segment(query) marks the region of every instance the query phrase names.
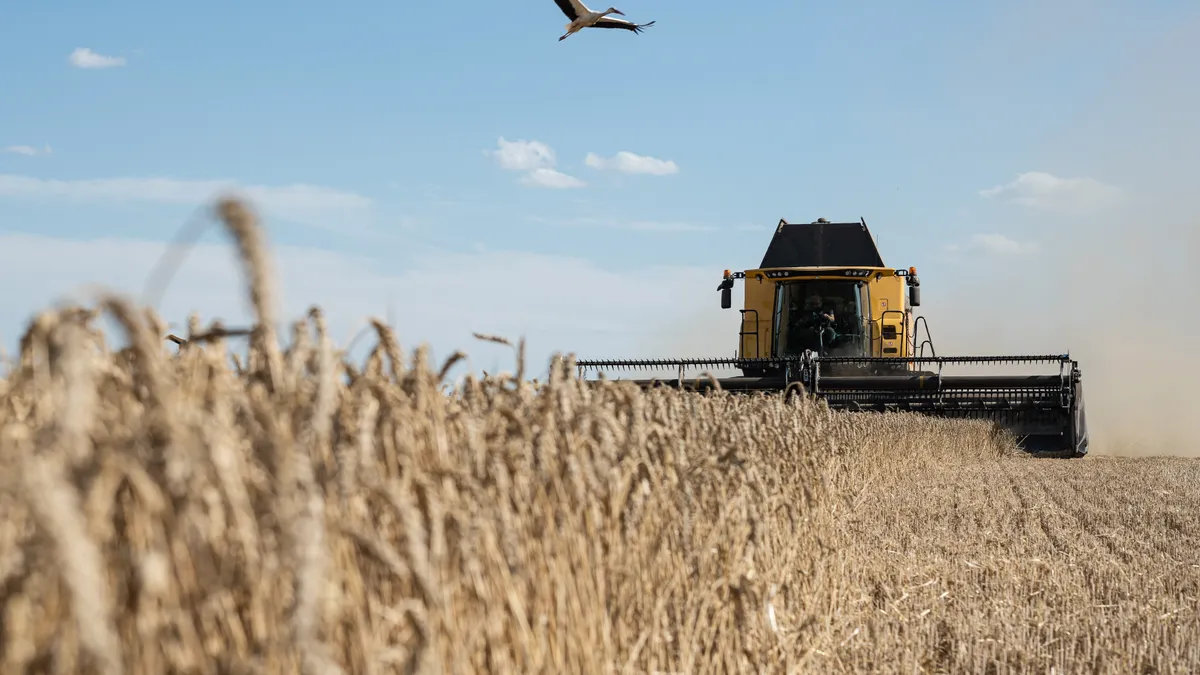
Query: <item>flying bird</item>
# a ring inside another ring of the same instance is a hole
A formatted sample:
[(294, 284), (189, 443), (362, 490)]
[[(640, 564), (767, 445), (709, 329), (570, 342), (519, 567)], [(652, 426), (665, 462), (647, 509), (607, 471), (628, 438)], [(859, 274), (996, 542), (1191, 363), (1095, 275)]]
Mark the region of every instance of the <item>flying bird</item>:
[(652, 26), (656, 22), (652, 21), (645, 24), (635, 24), (621, 19), (609, 18), (610, 13), (624, 16), (623, 12), (612, 7), (602, 12), (597, 12), (590, 9), (580, 0), (554, 0), (570, 21), (565, 28), (567, 32), (559, 38), (559, 42), (585, 27), (608, 28), (616, 28), (628, 30), (639, 33), (646, 27)]

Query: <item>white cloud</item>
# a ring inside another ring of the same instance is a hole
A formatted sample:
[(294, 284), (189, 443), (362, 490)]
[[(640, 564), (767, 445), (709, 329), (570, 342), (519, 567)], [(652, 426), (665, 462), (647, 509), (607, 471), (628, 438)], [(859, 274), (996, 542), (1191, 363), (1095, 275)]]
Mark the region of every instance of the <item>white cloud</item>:
[(498, 141), (498, 149), (490, 152), (496, 157), (501, 167), (507, 170), (524, 171), (529, 171), (541, 168), (552, 168), (556, 162), (555, 152), (547, 145), (538, 141), (508, 141), (501, 136)]
[(78, 68), (89, 69), (98, 69), (124, 66), (127, 63), (125, 57), (112, 57), (99, 54), (88, 48), (77, 48), (69, 55), (69, 62), (74, 66)]
[[(300, 318), (311, 303), (323, 306), (336, 342), (344, 346), (371, 315), (386, 319), (390, 303), (400, 341), (406, 352), (421, 343), (431, 344), (438, 359), (458, 348), (471, 354), (475, 367), (511, 369), (511, 353), (473, 340), (473, 331), (528, 339), (529, 371), (542, 373), (553, 351), (593, 358), (643, 356), (649, 339), (671, 331), (683, 312), (724, 319), (736, 333), (736, 319), (721, 311), (714, 297), (697, 291), (709, 287), (713, 270), (684, 267), (653, 267), (631, 273), (606, 270), (584, 259), (510, 251), (426, 253), (407, 264), (299, 247), (277, 246), (271, 249), (281, 297), (281, 317), (289, 321)], [(0, 239), (0, 285), (27, 291), (0, 295), (0, 339), (10, 350), (32, 314), (64, 298), (87, 299), (80, 291), (96, 283), (139, 299), (151, 272), (166, 248), (161, 243), (113, 238), (82, 240), (23, 234), (1, 234)], [(229, 326), (246, 325), (250, 316), (240, 270), (233, 247), (202, 243), (191, 249), (167, 286), (158, 307), (164, 319), (178, 326), (186, 325), (188, 313), (198, 312), (205, 323), (219, 317)], [(529, 284), (513, 277), (512, 270), (532, 270), (569, 283)], [(655, 279), (653, 293), (645, 292), (644, 279)], [(717, 339), (724, 355), (728, 332)]]
[(67, 200), (85, 202), (143, 202), (194, 205), (198, 206), (209, 201), (220, 192), (233, 191), (246, 196), (259, 206), (267, 217), (276, 216), (316, 226), (339, 227), (342, 219), (363, 215), (373, 204), (366, 196), (321, 186), (300, 183), (278, 186), (242, 185), (230, 180), (189, 180), (155, 177), (126, 177), (102, 179), (58, 180), (0, 174), (0, 197), (48, 200)]
[(586, 183), (574, 177), (550, 168), (535, 168), (525, 176), (521, 178), (521, 182), (528, 185), (558, 189), (574, 188), (583, 187)]
[(29, 145), (14, 145), (4, 148), (4, 152), (23, 155), (32, 157), (41, 154), (51, 154), (52, 150), (49, 144), (40, 149)]
[(614, 170), (629, 174), (669, 175), (678, 173), (678, 166), (674, 161), (663, 160), (648, 156), (643, 156), (627, 151), (620, 151), (612, 158), (603, 158), (593, 153), (588, 153), (585, 159), (587, 166), (600, 170)]
[(973, 235), (965, 244), (951, 244), (946, 246), (946, 250), (951, 253), (980, 252), (996, 255), (1020, 255), (1036, 253), (1040, 248), (1034, 243), (1022, 243), (1000, 234), (990, 233)]
[(495, 157), (500, 167), (506, 170), (527, 172), (520, 183), (531, 186), (558, 189), (577, 188), (585, 186), (585, 182), (555, 169), (556, 157), (552, 148), (539, 141), (508, 141), (503, 137), (499, 137), (497, 149), (484, 152)]
[(1050, 210), (1071, 211), (1084, 211), (1113, 206), (1123, 198), (1123, 192), (1118, 188), (1092, 178), (1060, 178), (1049, 173), (1038, 171), (1019, 173), (1013, 181), (979, 191), (981, 196), (1013, 202), (1027, 207)]

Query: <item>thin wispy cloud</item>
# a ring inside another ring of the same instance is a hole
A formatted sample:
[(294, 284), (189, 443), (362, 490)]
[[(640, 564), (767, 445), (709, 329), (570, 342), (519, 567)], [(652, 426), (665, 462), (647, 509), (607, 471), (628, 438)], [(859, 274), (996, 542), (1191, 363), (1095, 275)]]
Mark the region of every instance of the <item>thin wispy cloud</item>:
[(715, 226), (676, 221), (636, 220), (623, 223), (619, 223), (612, 225), (618, 229), (624, 229), (636, 231), (657, 232), (708, 232), (718, 230)]
[[(364, 327), (366, 316), (383, 316), (393, 302), (402, 320), (396, 328), (414, 342), (429, 343), (442, 357), (459, 348), (471, 351), (476, 331), (530, 339), (526, 356), (534, 373), (548, 363), (551, 354), (567, 349), (587, 354), (635, 351), (640, 333), (659, 334), (676, 320), (655, 295), (638, 292), (643, 279), (653, 277), (668, 297), (706, 282), (712, 271), (683, 265), (658, 265), (629, 272), (611, 269), (583, 258), (516, 251), (466, 251), (430, 250), (414, 257), (383, 249), (357, 255), (314, 248), (275, 244), (268, 253), (276, 265), (280, 310), (284, 316), (301, 317), (314, 304), (325, 308), (329, 330), (343, 345)], [(24, 326), (34, 313), (62, 299), (85, 300), (94, 284), (141, 298), (156, 267), (170, 250), (167, 243), (96, 235), (85, 239), (54, 237), (40, 234), (0, 232), (0, 284), (7, 288), (29, 285), (29, 292), (0, 294), (0, 326), (9, 328), (0, 338), (11, 345), (15, 328)], [(166, 320), (181, 325), (193, 311), (206, 322), (218, 317), (231, 326), (243, 326), (252, 320), (235, 249), (226, 242), (193, 244), (170, 281), (168, 292), (150, 297)], [(571, 278), (571, 284), (495, 284), (513, 270), (541, 270), (551, 278)], [(512, 353), (498, 354), (508, 368)]]
[(640, 155), (627, 151), (620, 151), (614, 157), (605, 158), (593, 153), (587, 153), (585, 160), (586, 165), (596, 170), (612, 170), (628, 174), (669, 175), (678, 173), (679, 167), (674, 161), (664, 160), (649, 156)]
[(949, 244), (944, 249), (950, 253), (984, 253), (994, 255), (1025, 255), (1035, 253), (1040, 249), (1034, 242), (1019, 242), (1004, 235), (993, 233), (983, 233), (974, 235), (966, 242), (962, 244)]
[(1119, 188), (1089, 177), (1075, 178), (1062, 178), (1043, 171), (1031, 171), (1018, 174), (1012, 181), (981, 190), (979, 194), (986, 198), (1009, 202), (1034, 209), (1061, 211), (1089, 211), (1114, 206), (1124, 199), (1124, 192)]
[(6, 153), (23, 155), (31, 157), (41, 155), (52, 154), (52, 149), (48, 144), (42, 148), (38, 148), (28, 145), (15, 145), (5, 147), (3, 151)]
[(524, 140), (510, 141), (500, 136), (497, 149), (484, 152), (496, 159), (499, 166), (504, 170), (525, 172), (520, 181), (524, 185), (554, 189), (580, 188), (586, 185), (585, 181), (556, 170), (556, 154), (548, 145), (539, 141), (528, 141)]
[(584, 182), (574, 177), (550, 168), (536, 168), (520, 179), (523, 184), (556, 189), (576, 188), (585, 186)]
[(715, 226), (692, 223), (681, 221), (667, 221), (643, 219), (627, 220), (616, 218), (582, 217), (563, 219), (553, 219), (541, 217), (532, 217), (531, 221), (543, 224), (573, 227), (590, 227), (639, 232), (671, 233), (694, 232), (709, 232), (719, 230)]
[(99, 69), (119, 67), (126, 65), (126, 59), (122, 57), (107, 56), (98, 53), (89, 48), (81, 47), (74, 50), (68, 58), (69, 61), (72, 66), (83, 69)]
[(124, 177), (100, 179), (65, 180), (44, 179), (10, 174), (0, 174), (0, 198), (38, 200), (60, 200), (97, 203), (156, 203), (200, 206), (222, 193), (231, 192), (247, 197), (262, 207), (265, 213), (308, 224), (335, 227), (339, 218), (364, 213), (374, 205), (372, 200), (360, 194), (317, 185), (299, 183), (276, 186), (260, 185), (243, 185), (228, 179), (192, 180), (158, 177)]

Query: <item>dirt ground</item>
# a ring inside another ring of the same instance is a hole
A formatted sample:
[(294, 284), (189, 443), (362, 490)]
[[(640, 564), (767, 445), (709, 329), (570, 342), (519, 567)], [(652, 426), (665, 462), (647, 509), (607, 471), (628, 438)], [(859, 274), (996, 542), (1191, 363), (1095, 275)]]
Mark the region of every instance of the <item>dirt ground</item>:
[(1045, 460), (1016, 455), (958, 461), (930, 459), (917, 465), (889, 462), (891, 470), (863, 478), (859, 503), (838, 518), (838, 564), (843, 571), (848, 611), (839, 624), (839, 647), (830, 656), (832, 668), (853, 670), (978, 672), (1020, 670), (1054, 672), (1191, 672), (1200, 661), (1200, 632), (1196, 612), (1200, 589), (1200, 460), (1177, 458), (1091, 456), (1078, 460)]

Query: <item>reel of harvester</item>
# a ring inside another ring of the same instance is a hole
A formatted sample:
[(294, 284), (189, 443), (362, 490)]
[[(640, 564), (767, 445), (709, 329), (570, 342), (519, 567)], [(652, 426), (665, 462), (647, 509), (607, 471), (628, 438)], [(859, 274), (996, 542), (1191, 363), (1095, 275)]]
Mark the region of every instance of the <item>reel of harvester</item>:
[[(1079, 364), (1067, 355), (1043, 355), (891, 357), (818, 357), (811, 350), (799, 355), (775, 358), (713, 358), (609, 360), (580, 360), (575, 363), (582, 378), (590, 371), (672, 370), (676, 377), (627, 380), (642, 387), (671, 387), (698, 392), (724, 391), (732, 393), (804, 393), (826, 402), (832, 410), (855, 412), (906, 411), (946, 418), (990, 420), (1013, 434), (1022, 449), (1041, 457), (1083, 457), (1087, 452), (1088, 441)], [(1039, 364), (1057, 367), (1057, 372), (1041, 374), (946, 374), (947, 366), (989, 367), (1014, 364)], [(688, 376), (689, 372), (734, 368), (764, 374), (732, 377)]]

